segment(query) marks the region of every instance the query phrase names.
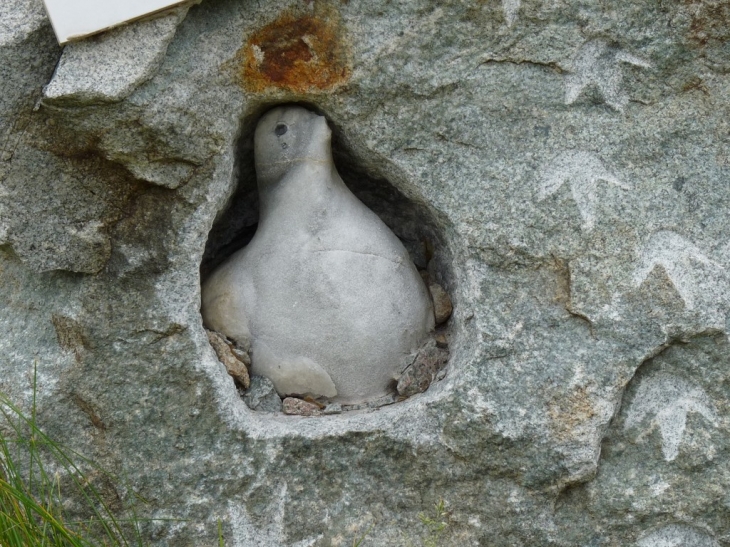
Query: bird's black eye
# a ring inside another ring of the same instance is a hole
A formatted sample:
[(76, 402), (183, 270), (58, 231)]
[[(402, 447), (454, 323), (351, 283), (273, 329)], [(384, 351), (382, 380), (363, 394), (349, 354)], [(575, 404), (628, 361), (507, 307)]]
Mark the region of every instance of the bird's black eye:
[(288, 129), (287, 125), (283, 124), (277, 124), (275, 128), (275, 133), (277, 136), (281, 136), (285, 134), (286, 133)]

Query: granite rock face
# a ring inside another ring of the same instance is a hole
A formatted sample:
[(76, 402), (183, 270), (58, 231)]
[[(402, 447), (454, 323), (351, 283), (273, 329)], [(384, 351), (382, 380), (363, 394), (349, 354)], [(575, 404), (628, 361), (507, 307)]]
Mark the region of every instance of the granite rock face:
[(83, 105), (119, 101), (130, 95), (136, 88), (156, 74), (165, 56), (167, 48), (188, 8), (182, 7), (155, 18), (120, 27), (94, 37), (66, 45), (53, 77), (44, 90), (44, 101), (50, 105)]
[[(141, 495), (145, 534), (154, 545), (216, 545), (219, 519), (228, 545), (349, 545), (365, 535), (363, 545), (632, 545), (730, 545), (730, 412), (728, 322), (730, 299), (730, 8), (725, 0), (661, 3), (640, 0), (616, 6), (591, 0), (576, 3), (408, 1), (278, 3), (207, 0), (189, 11), (155, 65), (112, 102), (43, 98), (62, 53), (37, 1), (11, 0), (0, 9), (0, 389), (22, 405), (30, 405), (35, 367), (39, 422), (46, 430), (130, 481), (115, 492), (124, 507)], [(252, 238), (258, 217), (252, 145), (252, 131), (264, 110), (284, 103), (301, 103), (324, 114), (333, 128), (335, 163), (347, 186), (398, 235), (416, 263), (450, 294), (454, 309), (447, 325), (450, 357), (444, 378), (408, 400), (375, 409), (307, 417), (250, 411), (208, 342), (199, 311), (201, 279)], [(109, 68), (93, 61), (86, 70), (103, 76)]]

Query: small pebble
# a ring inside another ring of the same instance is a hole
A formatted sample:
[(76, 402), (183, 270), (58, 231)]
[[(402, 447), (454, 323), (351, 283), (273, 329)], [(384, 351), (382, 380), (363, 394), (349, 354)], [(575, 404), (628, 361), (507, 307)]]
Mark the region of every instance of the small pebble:
[(273, 384), (269, 379), (262, 376), (252, 375), (250, 381), (250, 387), (243, 395), (243, 399), (247, 406), (253, 410), (264, 412), (282, 412), (282, 401), (275, 389)]
[(446, 322), (451, 316), (453, 309), (451, 299), (441, 285), (434, 282), (429, 283), (429, 290), (433, 301), (435, 321), (436, 325), (440, 325)]
[(424, 392), (436, 378), (439, 372), (446, 364), (448, 360), (448, 351), (438, 347), (434, 340), (429, 340), (425, 345), (420, 348), (412, 364), (403, 373), (397, 384), (397, 394), (407, 397)]
[(323, 414), (318, 405), (293, 397), (288, 397), (283, 400), (283, 413), (289, 415), (312, 416), (319, 416)]
[(207, 337), (219, 360), (225, 367), (229, 375), (241, 384), (243, 388), (248, 389), (250, 385), (250, 379), (246, 363), (239, 359), (233, 351), (232, 346), (222, 334), (212, 331), (206, 329)]
[(240, 361), (244, 363), (247, 367), (251, 365), (251, 361), (250, 356), (248, 352), (234, 345), (231, 349), (233, 353), (238, 359)]
[(342, 405), (339, 403), (332, 403), (328, 405), (323, 409), (323, 414), (327, 415), (340, 414), (343, 410)]

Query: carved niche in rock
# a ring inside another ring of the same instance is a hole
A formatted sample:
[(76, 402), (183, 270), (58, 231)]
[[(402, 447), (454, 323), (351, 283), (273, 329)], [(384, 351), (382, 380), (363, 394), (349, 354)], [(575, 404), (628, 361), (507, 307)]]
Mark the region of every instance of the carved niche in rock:
[(435, 324), (430, 296), (402, 243), (376, 215), (355, 197), (345, 185), (334, 166), (331, 149), (331, 133), (325, 118), (297, 105), (274, 108), (260, 119), (255, 134), (255, 162), (260, 199), (260, 220), (254, 239), (215, 270), (205, 282), (202, 291), (202, 312), (205, 325), (242, 344), (251, 343), (252, 373), (270, 378), (281, 396), (298, 395), (351, 403), (377, 398), (391, 391), (404, 366), (404, 360), (418, 348)]

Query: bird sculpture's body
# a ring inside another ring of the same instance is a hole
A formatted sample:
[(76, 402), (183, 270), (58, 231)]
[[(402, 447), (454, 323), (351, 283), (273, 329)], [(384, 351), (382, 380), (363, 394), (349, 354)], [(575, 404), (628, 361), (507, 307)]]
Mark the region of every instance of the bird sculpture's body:
[(280, 395), (309, 395), (347, 403), (360, 402), (387, 394), (403, 367), (403, 359), (417, 348), (435, 324), (430, 297), (404, 246), (382, 221), (349, 191), (335, 169), (331, 153), (331, 133), (325, 118), (298, 106), (274, 108), (261, 119), (255, 132), (255, 157), (261, 207), (259, 227), (250, 244), (230, 257), (205, 281), (202, 292), (202, 312), (205, 325), (239, 342), (251, 344), (252, 372), (270, 378)]

